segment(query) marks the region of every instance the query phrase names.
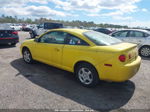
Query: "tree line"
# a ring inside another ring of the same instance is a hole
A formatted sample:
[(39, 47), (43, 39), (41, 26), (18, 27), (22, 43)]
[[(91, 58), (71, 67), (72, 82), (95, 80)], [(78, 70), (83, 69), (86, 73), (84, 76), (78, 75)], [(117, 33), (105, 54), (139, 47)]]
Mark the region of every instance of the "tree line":
[(117, 25), (111, 24), (96, 24), (92, 21), (89, 22), (85, 21), (76, 20), (70, 21), (57, 20), (44, 18), (34, 19), (34, 20), (30, 18), (25, 18), (27, 19), (23, 18), (19, 18), (16, 16), (12, 17), (14, 16), (9, 16), (1, 15), (0, 18), (0, 23), (18, 23), (33, 24), (38, 24), (44, 22), (57, 22), (62, 23), (66, 26), (81, 27), (95, 27), (110, 28), (128, 28), (128, 26)]

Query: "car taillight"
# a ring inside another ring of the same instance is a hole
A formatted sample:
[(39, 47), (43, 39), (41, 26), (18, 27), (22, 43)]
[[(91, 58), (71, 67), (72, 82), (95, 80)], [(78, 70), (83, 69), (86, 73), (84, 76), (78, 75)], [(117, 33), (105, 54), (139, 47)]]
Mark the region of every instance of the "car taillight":
[(126, 60), (126, 56), (125, 55), (121, 55), (120, 54), (119, 59), (121, 62), (125, 62)]
[(19, 32), (16, 31), (12, 32), (12, 34), (18, 35), (18, 33)]

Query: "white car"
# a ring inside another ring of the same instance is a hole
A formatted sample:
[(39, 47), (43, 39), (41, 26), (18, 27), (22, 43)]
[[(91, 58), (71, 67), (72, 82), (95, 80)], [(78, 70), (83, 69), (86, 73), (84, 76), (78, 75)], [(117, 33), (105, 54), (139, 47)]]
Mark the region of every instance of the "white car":
[(140, 56), (145, 57), (150, 57), (150, 32), (145, 30), (135, 29), (125, 29), (127, 30), (122, 30), (114, 32), (111, 34), (110, 35), (117, 38), (127, 42), (138, 44), (139, 50), (139, 52)]
[(22, 30), (22, 26), (20, 25), (14, 24), (16, 25), (11, 25), (10, 28), (12, 28), (14, 30), (18, 31)]

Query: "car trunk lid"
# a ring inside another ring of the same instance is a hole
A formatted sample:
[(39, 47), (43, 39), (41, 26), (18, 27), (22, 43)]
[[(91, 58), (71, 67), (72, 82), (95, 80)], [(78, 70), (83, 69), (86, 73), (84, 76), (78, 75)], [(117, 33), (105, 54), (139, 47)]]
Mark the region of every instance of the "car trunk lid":
[[(138, 51), (137, 46), (136, 44), (126, 43), (119, 43), (121, 44), (117, 44), (109, 46), (96, 46), (97, 51), (104, 52), (108, 52), (114, 54), (114, 56), (118, 61), (123, 62), (123, 64), (129, 63), (135, 60), (138, 56)], [(125, 58), (125, 61), (121, 61), (120, 59), (122, 59)]]
[(116, 52), (118, 50), (120, 52), (118, 57), (119, 61), (120, 59), (119, 60), (120, 56), (125, 56), (121, 58), (125, 58), (126, 59), (122, 62), (127, 63), (129, 63), (135, 60), (138, 56), (138, 49), (136, 44), (126, 43), (120, 43), (122, 44), (114, 45), (113, 44), (113, 49), (116, 49)]

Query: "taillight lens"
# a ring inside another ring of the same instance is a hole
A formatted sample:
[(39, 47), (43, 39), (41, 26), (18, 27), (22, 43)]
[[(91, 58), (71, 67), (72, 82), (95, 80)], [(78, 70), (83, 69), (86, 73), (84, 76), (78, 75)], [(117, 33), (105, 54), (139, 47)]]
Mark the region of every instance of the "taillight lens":
[(126, 56), (125, 55), (121, 55), (120, 54), (119, 59), (121, 62), (125, 62), (126, 60)]
[(18, 33), (19, 32), (16, 31), (12, 32), (12, 34), (18, 35)]

